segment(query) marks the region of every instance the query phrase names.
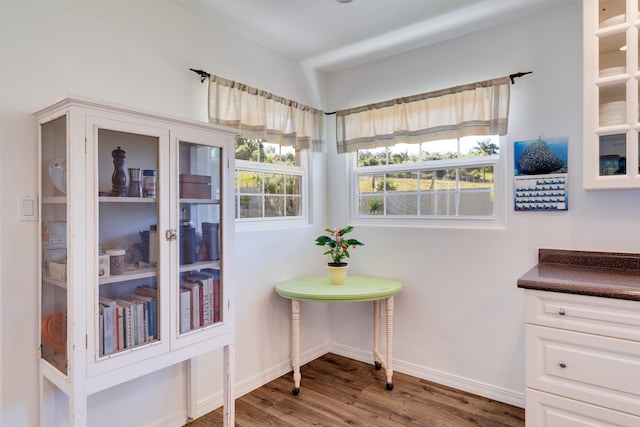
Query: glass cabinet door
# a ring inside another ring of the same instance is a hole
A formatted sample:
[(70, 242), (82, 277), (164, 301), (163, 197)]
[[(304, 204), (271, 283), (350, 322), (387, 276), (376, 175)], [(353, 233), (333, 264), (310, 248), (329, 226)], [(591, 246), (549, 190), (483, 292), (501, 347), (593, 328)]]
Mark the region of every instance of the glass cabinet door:
[(167, 178), (160, 164), (161, 143), (167, 143), (163, 136), (134, 127), (103, 121), (93, 126), (97, 205), (96, 255), (98, 284), (95, 297), (96, 331), (96, 360), (107, 359), (112, 355), (138, 349), (163, 339), (164, 330), (161, 322), (163, 289), (162, 254), (160, 247), (160, 230), (163, 229), (160, 205), (167, 196), (158, 191), (158, 183)]
[(223, 321), (224, 314), (222, 308), (221, 242), (221, 169), (222, 148), (195, 142), (178, 140), (178, 163), (179, 223), (178, 237), (179, 267), (179, 286), (176, 290), (176, 294), (178, 316), (177, 335), (182, 336)]
[(42, 167), (41, 176), (41, 225), (42, 229), (41, 278), (41, 357), (66, 376), (68, 367), (67, 358), (67, 317), (68, 305), (67, 284), (68, 268), (67, 270), (68, 240), (67, 228), (68, 216), (67, 183), (67, 116), (65, 115), (40, 125), (41, 150), (40, 154)]

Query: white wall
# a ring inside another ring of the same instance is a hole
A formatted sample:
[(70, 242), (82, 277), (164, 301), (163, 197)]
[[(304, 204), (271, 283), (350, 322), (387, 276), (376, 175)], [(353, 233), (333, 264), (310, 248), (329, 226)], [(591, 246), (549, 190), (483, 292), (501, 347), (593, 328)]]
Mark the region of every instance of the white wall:
[[(18, 1), (0, 0), (0, 178), (2, 194), (0, 237), (1, 269), (0, 275), (1, 379), (0, 426), (33, 426), (38, 424), (37, 348), (38, 344), (38, 280), (36, 266), (39, 233), (36, 222), (18, 222), (18, 199), (20, 194), (37, 192), (37, 128), (32, 112), (69, 94), (73, 94), (197, 120), (206, 120), (206, 87), (189, 68), (197, 68), (312, 105), (306, 80), (298, 64), (258, 45), (243, 40), (197, 20), (181, 9), (178, 4), (164, 0), (58, 0), (54, 2), (45, 0)], [(312, 227), (302, 230), (283, 230), (255, 233), (239, 233), (236, 246), (239, 263), (236, 274), (237, 310), (237, 378), (242, 392), (283, 373), (289, 368), (288, 305), (273, 292), (274, 282), (313, 270), (318, 259), (313, 240), (317, 234)], [(182, 425), (184, 421), (184, 367), (179, 365), (92, 396), (89, 402), (89, 422), (91, 426), (130, 425)], [(221, 403), (219, 381), (220, 353), (198, 359), (203, 378), (199, 385), (198, 399), (202, 410), (212, 410)], [(304, 328), (316, 332), (304, 335), (303, 350), (326, 346), (329, 341), (327, 307), (309, 307)], [(321, 184), (314, 188), (316, 203), (324, 199), (326, 188), (323, 179), (326, 155), (314, 158), (314, 179)], [(64, 421), (65, 401), (59, 397), (60, 421)]]
[[(499, 230), (472, 230), (356, 227), (357, 237), (367, 245), (357, 249), (349, 268), (355, 273), (371, 273), (398, 278), (404, 282), (404, 290), (396, 299), (395, 366), (397, 370), (435, 379), (519, 405), (524, 403), (523, 291), (516, 288), (517, 278), (535, 264), (539, 247), (607, 251), (639, 252), (637, 213), (640, 209), (640, 191), (585, 192), (582, 188), (582, 130), (581, 5), (577, 2), (558, 10), (331, 75), (328, 79), (328, 107), (330, 111), (505, 75), (520, 71), (534, 71), (512, 84), (508, 143), (503, 152), (507, 159), (506, 228)], [(569, 210), (565, 212), (515, 212), (513, 208), (513, 142), (540, 137), (568, 136), (569, 142)], [(372, 341), (363, 320), (370, 309), (355, 305), (331, 307), (332, 343), (343, 354), (366, 359)], [(329, 160), (330, 195), (344, 188), (344, 157), (339, 161)], [(348, 219), (336, 213), (333, 223), (343, 223)]]

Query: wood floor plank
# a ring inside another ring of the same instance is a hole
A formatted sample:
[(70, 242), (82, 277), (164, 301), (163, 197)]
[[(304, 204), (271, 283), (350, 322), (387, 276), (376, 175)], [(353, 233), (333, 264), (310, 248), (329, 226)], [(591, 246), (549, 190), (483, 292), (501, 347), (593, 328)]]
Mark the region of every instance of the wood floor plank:
[[(463, 427), (470, 426), (493, 427), (524, 427), (524, 410), (519, 408), (396, 372), (393, 377), (394, 389), (390, 391), (385, 390), (386, 380), (384, 370), (375, 370), (373, 364), (364, 363), (332, 354), (327, 354), (301, 367), (302, 377), (300, 395), (292, 396), (293, 382), (291, 373), (282, 376), (260, 388), (236, 400), (236, 427), (270, 426), (287, 427), (318, 426), (385, 427), (409, 426), (426, 427)], [(222, 425), (222, 412), (221, 408), (191, 422), (188, 427), (217, 427)]]

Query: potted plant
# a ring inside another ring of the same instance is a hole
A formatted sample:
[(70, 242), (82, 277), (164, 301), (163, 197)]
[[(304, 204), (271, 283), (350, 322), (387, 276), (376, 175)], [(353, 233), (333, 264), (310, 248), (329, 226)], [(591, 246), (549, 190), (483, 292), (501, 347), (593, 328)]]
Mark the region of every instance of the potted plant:
[(320, 236), (316, 240), (316, 245), (328, 248), (322, 255), (330, 255), (331, 259), (327, 266), (332, 284), (344, 284), (348, 265), (343, 259), (350, 258), (349, 249), (364, 245), (363, 243), (354, 238), (348, 239), (343, 236), (351, 231), (355, 228), (352, 226), (347, 226), (341, 229), (339, 228), (332, 229), (328, 228), (324, 230), (329, 234)]

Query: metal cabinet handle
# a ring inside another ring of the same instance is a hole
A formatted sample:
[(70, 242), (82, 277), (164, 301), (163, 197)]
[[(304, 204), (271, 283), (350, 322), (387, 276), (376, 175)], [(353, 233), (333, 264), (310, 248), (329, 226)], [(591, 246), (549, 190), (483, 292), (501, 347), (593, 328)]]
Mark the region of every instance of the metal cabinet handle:
[(564, 309), (562, 307), (558, 312), (559, 315), (565, 315), (566, 313)]
[(165, 233), (165, 236), (166, 240), (171, 241), (176, 240), (177, 238), (177, 230), (173, 229), (167, 229)]
[(561, 362), (560, 360), (559, 365), (562, 368), (566, 368), (567, 366), (566, 362), (562, 361)]

